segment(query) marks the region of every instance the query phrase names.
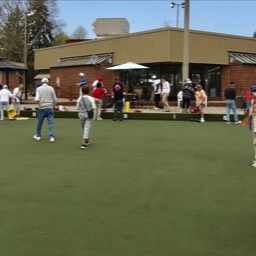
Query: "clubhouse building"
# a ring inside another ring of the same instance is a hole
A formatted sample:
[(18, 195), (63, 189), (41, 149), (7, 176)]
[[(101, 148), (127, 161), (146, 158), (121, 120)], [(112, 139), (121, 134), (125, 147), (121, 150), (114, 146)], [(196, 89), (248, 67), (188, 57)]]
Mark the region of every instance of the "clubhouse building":
[[(173, 84), (174, 88), (169, 100), (176, 100), (176, 96), (182, 84), (183, 36), (185, 30), (178, 28), (166, 27), (164, 28), (123, 35), (106, 37), (105, 38), (88, 40), (35, 50), (35, 70), (37, 74), (34, 80), (38, 81), (43, 77), (49, 78), (51, 84), (58, 92), (58, 96), (64, 98), (77, 98), (79, 90), (76, 84), (80, 79), (78, 74), (83, 72), (87, 78), (89, 85), (100, 76), (103, 78), (104, 86), (110, 89), (116, 76), (119, 76), (124, 83), (136, 89), (140, 89), (146, 86), (150, 86), (149, 80), (152, 75), (160, 76), (165, 75), (168, 81)], [(256, 83), (256, 38), (246, 37), (231, 35), (190, 30), (189, 35), (189, 78), (195, 83), (200, 83), (206, 91), (209, 101), (224, 101), (223, 93), (228, 83), (232, 81), (236, 83), (238, 87), (238, 94), (247, 91), (252, 84)], [(117, 70), (113, 71), (106, 68), (127, 62), (134, 62), (149, 67), (148, 69), (136, 70)]]

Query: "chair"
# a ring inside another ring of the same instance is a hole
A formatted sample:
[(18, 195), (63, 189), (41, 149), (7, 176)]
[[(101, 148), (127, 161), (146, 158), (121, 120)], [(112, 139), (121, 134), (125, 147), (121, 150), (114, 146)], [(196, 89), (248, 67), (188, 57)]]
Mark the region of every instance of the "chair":
[(151, 101), (152, 93), (153, 91), (151, 87), (145, 86), (144, 87), (142, 90), (140, 102), (141, 107), (144, 107), (149, 106), (149, 108), (152, 108), (153, 106), (152, 99)]
[(183, 92), (181, 91), (179, 91), (177, 95), (177, 106), (180, 107), (181, 107), (181, 103), (183, 98)]

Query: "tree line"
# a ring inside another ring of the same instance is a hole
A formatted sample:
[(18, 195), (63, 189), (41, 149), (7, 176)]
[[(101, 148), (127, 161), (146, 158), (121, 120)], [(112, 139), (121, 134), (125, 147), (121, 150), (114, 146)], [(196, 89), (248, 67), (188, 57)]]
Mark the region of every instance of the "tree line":
[(72, 35), (67, 35), (64, 31), (65, 23), (58, 19), (59, 15), (59, 10), (57, 4), (57, 0), (0, 0), (0, 56), (10, 61), (27, 64), (28, 72), (28, 81), (32, 83), (34, 75), (34, 56), (33, 51), (36, 49), (54, 46), (63, 44), (68, 38), (84, 39), (87, 35), (87, 31), (83, 26), (79, 25)]

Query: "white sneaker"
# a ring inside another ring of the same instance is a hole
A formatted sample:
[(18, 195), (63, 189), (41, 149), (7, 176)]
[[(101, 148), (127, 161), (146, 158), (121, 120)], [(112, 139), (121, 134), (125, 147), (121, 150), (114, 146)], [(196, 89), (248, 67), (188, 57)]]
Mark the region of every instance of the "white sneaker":
[(49, 142), (53, 143), (54, 141), (55, 143), (55, 138), (53, 137), (52, 136), (49, 140)]
[(254, 139), (253, 144), (254, 145), (256, 145), (256, 139)]
[(33, 138), (38, 141), (42, 140), (41, 139), (41, 137), (36, 135), (35, 134)]
[(98, 116), (97, 120), (103, 120), (103, 118), (99, 117)]
[(235, 124), (240, 124), (241, 122), (242, 121), (239, 121), (235, 122)]
[(227, 125), (230, 125), (232, 123), (230, 122), (226, 122)]
[(205, 121), (202, 117), (200, 121), (202, 123), (204, 123)]
[(254, 163), (252, 163), (252, 167), (256, 168), (256, 162)]

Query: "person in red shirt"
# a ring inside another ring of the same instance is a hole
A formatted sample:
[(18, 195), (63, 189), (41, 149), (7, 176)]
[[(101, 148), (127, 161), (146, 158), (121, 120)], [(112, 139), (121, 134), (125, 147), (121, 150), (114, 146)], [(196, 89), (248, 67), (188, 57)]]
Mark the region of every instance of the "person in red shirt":
[(104, 95), (106, 95), (107, 92), (105, 88), (102, 88), (102, 83), (98, 82), (94, 91), (93, 90), (93, 95), (92, 95), (95, 99), (95, 103), (96, 107), (94, 116), (94, 120), (103, 120), (103, 118), (101, 118), (102, 103), (102, 99)]

